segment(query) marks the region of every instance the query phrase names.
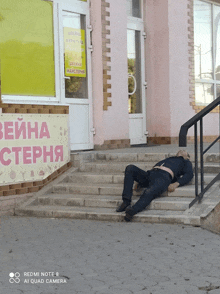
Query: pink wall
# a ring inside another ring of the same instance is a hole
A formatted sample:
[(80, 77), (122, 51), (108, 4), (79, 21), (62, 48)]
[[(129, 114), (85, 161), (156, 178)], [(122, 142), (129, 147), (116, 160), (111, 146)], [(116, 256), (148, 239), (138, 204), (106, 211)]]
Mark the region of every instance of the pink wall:
[(92, 76), (93, 98), (93, 116), (94, 126), (96, 130), (96, 133), (94, 137), (94, 144), (100, 145), (104, 143), (103, 130), (103, 80), (102, 55), (102, 35), (101, 12), (101, 1), (91, 1), (91, 23), (93, 28), (92, 35), (93, 46), (92, 59)]
[(91, 12), (92, 16), (94, 50), (92, 54), (93, 76), (93, 89), (94, 111), (94, 126), (96, 130), (96, 134), (94, 138), (94, 144), (102, 144), (104, 140), (125, 139), (129, 139), (129, 126), (127, 88), (127, 27), (126, 0), (111, 0), (109, 9), (110, 13), (110, 43), (111, 53), (108, 53), (112, 60), (109, 64), (111, 67), (111, 88), (109, 92), (113, 93), (110, 99), (112, 106), (108, 107), (108, 111), (103, 111), (103, 95), (102, 91), (103, 87), (102, 66), (102, 42), (101, 35), (102, 37), (101, 16), (101, 1), (92, 1), (92, 8)]
[(170, 136), (170, 104), (169, 81), (169, 41), (168, 18), (168, 0), (146, 0), (145, 23), (145, 30), (147, 34), (146, 45), (146, 75), (148, 84), (147, 93), (147, 128), (149, 132), (149, 136)]
[[(147, 37), (145, 44), (146, 50), (146, 78), (148, 85), (146, 93), (147, 109), (147, 129), (149, 132), (149, 136), (178, 137), (180, 126), (195, 114), (195, 112), (190, 105), (189, 94), (189, 71), (188, 38), (188, 28), (187, 1), (165, 0), (144, 0), (144, 12), (145, 30)], [(102, 70), (102, 41), (101, 37), (102, 33), (101, 20), (101, 1), (92, 1), (91, 13), (93, 29), (93, 44), (94, 50), (92, 54), (93, 78), (94, 122), (96, 133), (94, 140), (94, 144), (103, 144), (104, 140), (125, 139), (129, 139), (129, 121), (127, 99), (127, 25), (126, 0), (111, 0), (109, 9), (110, 13), (110, 36), (111, 42), (110, 47), (112, 52), (108, 54), (111, 58), (111, 88), (112, 98), (110, 98), (112, 104), (107, 111), (103, 111), (103, 96), (102, 89), (103, 85)], [(219, 132), (218, 114), (210, 114), (204, 121), (204, 135), (215, 135)], [(189, 135), (193, 136), (193, 130), (189, 130)]]
[[(147, 95), (147, 125), (150, 136), (165, 136), (178, 137), (180, 126), (197, 113), (190, 105), (189, 94), (189, 71), (188, 38), (188, 26), (187, 1), (165, 0), (146, 0), (145, 5), (145, 29), (147, 33), (146, 56), (146, 72), (148, 84)], [(218, 114), (210, 114), (204, 121), (204, 135), (217, 135), (219, 131)], [(190, 129), (188, 135), (193, 136), (193, 129)]]
[[(178, 136), (181, 125), (191, 118), (195, 113), (190, 105), (189, 94), (189, 67), (188, 44), (188, 26), (187, 5), (187, 1), (181, 1), (169, 0), (168, 12), (169, 18), (169, 59), (170, 63), (169, 70), (169, 79), (171, 111), (171, 136), (174, 137)], [(188, 133), (192, 136), (192, 130)]]
[(111, 83), (112, 87), (111, 90), (112, 96), (111, 100), (112, 102), (112, 106), (108, 108), (108, 111), (104, 111), (104, 115), (105, 137), (106, 140), (119, 139), (129, 139), (129, 127), (128, 104), (128, 89), (127, 85), (128, 81), (127, 74), (127, 16), (125, 6), (126, 8), (126, 0), (110, 0), (110, 21), (111, 55)]
[[(171, 112), (171, 136), (178, 136), (180, 127), (186, 121), (196, 114), (195, 111), (189, 103), (189, 71), (188, 38), (188, 26), (187, 5), (187, 1), (181, 1), (169, 0), (169, 27), (170, 35), (169, 33), (170, 61), (170, 90)], [(219, 115), (211, 113), (204, 120), (204, 135), (215, 135), (219, 134)], [(191, 128), (188, 134), (193, 136), (193, 128)]]

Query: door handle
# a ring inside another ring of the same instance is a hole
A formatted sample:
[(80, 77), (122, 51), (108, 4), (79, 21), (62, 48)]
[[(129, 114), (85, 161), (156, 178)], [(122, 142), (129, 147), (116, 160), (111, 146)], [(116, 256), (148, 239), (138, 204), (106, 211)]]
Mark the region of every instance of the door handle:
[(63, 80), (62, 85), (63, 83), (63, 89), (65, 89), (65, 80), (70, 80), (70, 77), (63, 76)]
[(128, 92), (129, 95), (133, 95), (136, 91), (137, 87), (136, 79), (132, 74), (128, 74), (128, 78), (133, 78), (134, 82), (134, 88), (133, 92), (130, 93)]

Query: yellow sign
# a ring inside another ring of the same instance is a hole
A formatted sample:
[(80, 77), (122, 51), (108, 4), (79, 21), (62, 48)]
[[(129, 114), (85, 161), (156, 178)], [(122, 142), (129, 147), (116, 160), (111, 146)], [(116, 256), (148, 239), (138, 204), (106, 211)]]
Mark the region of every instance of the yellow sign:
[(65, 63), (65, 76), (69, 76), (86, 77), (86, 58), (85, 37), (85, 30), (77, 29), (66, 27), (64, 27), (64, 41)]
[(55, 75), (54, 52), (53, 12), (53, 3), (49, 2), (32, 0), (8, 0), (6, 1), (0, 1), (0, 48), (2, 72), (2, 95), (47, 96), (53, 97), (56, 96), (55, 89)]
[(68, 115), (56, 114), (0, 114), (0, 185), (5, 185), (7, 184), (42, 180), (46, 178), (55, 171), (64, 165), (69, 162), (70, 158), (68, 132)]

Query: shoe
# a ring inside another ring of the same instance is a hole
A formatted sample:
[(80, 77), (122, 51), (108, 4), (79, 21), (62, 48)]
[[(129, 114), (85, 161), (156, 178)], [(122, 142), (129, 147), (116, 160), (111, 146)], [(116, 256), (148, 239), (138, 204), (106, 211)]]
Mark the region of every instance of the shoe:
[(124, 219), (126, 222), (130, 222), (133, 218), (134, 214), (135, 214), (134, 211), (131, 206), (128, 206), (125, 211), (126, 214), (125, 215)]
[(121, 212), (125, 211), (125, 210), (130, 204), (131, 203), (128, 204), (124, 202), (122, 202), (122, 203), (116, 210), (116, 212)]

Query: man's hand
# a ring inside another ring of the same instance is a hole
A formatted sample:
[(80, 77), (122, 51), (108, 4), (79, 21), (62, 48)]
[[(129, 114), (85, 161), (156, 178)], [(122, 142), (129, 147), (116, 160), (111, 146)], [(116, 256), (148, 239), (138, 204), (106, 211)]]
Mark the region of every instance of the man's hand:
[(174, 183), (169, 185), (168, 188), (168, 192), (174, 192), (175, 190), (179, 185), (179, 183), (177, 182)]

